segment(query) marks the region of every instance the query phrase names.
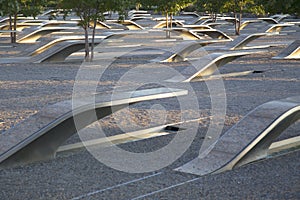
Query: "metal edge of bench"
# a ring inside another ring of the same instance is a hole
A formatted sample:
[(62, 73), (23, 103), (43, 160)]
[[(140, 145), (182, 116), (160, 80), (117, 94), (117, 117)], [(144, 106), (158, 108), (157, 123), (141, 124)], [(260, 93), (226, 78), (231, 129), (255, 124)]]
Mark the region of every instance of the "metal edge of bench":
[[(116, 95), (116, 100), (105, 102), (95, 102), (95, 104), (81, 105), (75, 108), (68, 108), (68, 111), (54, 119), (50, 119), (52, 122), (46, 122), (47, 126), (35, 128), (39, 130), (38, 131), (31, 133), (24, 139), (13, 143), (10, 148), (1, 153), (0, 158), (0, 167), (8, 167), (41, 160), (46, 160), (55, 157), (56, 152), (61, 143), (67, 139), (72, 135), (76, 133), (76, 127), (63, 127), (57, 128), (59, 125), (63, 125), (66, 121), (71, 120), (72, 122), (72, 126), (76, 126), (73, 121), (75, 115), (75, 118), (81, 115), (83, 116), (90, 112), (94, 113), (102, 109), (105, 113), (99, 117), (97, 113), (96, 119), (84, 119), (85, 121), (82, 128), (101, 118), (111, 114), (134, 103), (151, 100), (175, 97), (187, 95), (188, 91), (187, 90), (168, 88), (155, 88), (153, 89), (148, 89), (131, 92), (126, 92)], [(52, 107), (61, 103), (65, 103), (70, 106), (72, 102), (70, 100), (57, 103), (53, 105), (49, 106), (44, 109), (47, 114), (47, 109), (51, 109)], [(49, 137), (38, 145), (38, 140), (44, 136)], [(49, 136), (56, 128), (59, 130), (55, 133), (53, 137)], [(130, 98), (121, 99), (123, 95), (127, 96), (130, 95)], [(31, 152), (38, 152), (38, 154), (31, 156)], [(67, 133), (70, 130), (75, 130), (75, 132)], [(1, 137), (5, 137), (6, 132), (1, 135)], [(38, 113), (32, 116), (33, 117), (38, 117)], [(14, 127), (8, 131), (13, 132)], [(28, 157), (24, 159), (24, 151), (26, 156)], [(46, 154), (40, 156), (41, 152)], [(22, 126), (22, 122), (18, 125)], [(33, 148), (30, 147), (31, 144)], [(33, 143), (37, 142), (37, 144)]]
[[(286, 129), (291, 125), (300, 119), (300, 96), (286, 98), (288, 99), (277, 100), (265, 103), (257, 107), (249, 113), (230, 129), (217, 141), (210, 148), (205, 155), (200, 155), (193, 160), (175, 169), (177, 171), (199, 175), (204, 176), (202, 175), (221, 173), (264, 158), (268, 155), (270, 147), (275, 139)], [(233, 133), (233, 136), (239, 136), (240, 134), (245, 135), (241, 138), (247, 137), (251, 140), (243, 147), (238, 147), (239, 151), (234, 153), (230, 152), (230, 142), (235, 142), (237, 146), (239, 141), (233, 141), (235, 138), (226, 138), (229, 133)], [(252, 128), (255, 127), (254, 121), (250, 122), (247, 120), (259, 120), (259, 117), (265, 118), (270, 122), (264, 125), (261, 130), (257, 131)], [(277, 116), (270, 116), (270, 108), (274, 108), (279, 105), (283, 106), (276, 111)], [(226, 146), (227, 150), (223, 152), (219, 149), (215, 150), (218, 146), (221, 140), (222, 147)], [(266, 116), (257, 116), (258, 112), (264, 112), (264, 108), (266, 112)], [(246, 130), (256, 134), (252, 136), (246, 136), (250, 133), (245, 133)], [(240, 125), (245, 123), (250, 125), (248, 128)], [(215, 159), (213, 162), (209, 163), (214, 157)], [(243, 133), (239, 132), (243, 129)], [(228, 160), (221, 160), (226, 159)]]

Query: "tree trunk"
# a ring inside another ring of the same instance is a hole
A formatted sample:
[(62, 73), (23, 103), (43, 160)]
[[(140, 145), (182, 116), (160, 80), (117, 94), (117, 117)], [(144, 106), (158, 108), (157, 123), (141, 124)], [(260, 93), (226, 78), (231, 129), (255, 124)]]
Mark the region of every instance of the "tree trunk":
[(239, 15), (238, 28), (238, 35), (240, 35), (240, 30), (242, 17), (242, 9)]
[(168, 29), (169, 28), (168, 17), (168, 13), (166, 13), (166, 28)]
[(238, 23), (237, 19), (238, 21), (237, 14), (237, 10), (238, 4), (237, 0), (235, 0), (234, 3), (234, 8), (233, 6), (234, 12), (234, 16), (235, 20), (234, 24), (235, 28), (235, 35), (239, 35), (238, 30)]
[(170, 38), (169, 24), (169, 21), (168, 12), (166, 12), (166, 38)]
[(237, 13), (234, 13), (235, 17), (235, 21), (234, 26), (235, 24), (235, 34), (238, 35), (238, 22)]
[(90, 61), (93, 61), (94, 55), (94, 51), (95, 39), (95, 35), (97, 23), (97, 19), (94, 20), (92, 35), (91, 51), (91, 57)]
[[(172, 30), (173, 26), (173, 15), (171, 12), (170, 17), (170, 30)], [(171, 31), (169, 31), (168, 39), (169, 38), (171, 38)]]
[(215, 11), (211, 11), (211, 14), (210, 14), (212, 22), (215, 23), (216, 21), (216, 13), (213, 12)]
[(173, 23), (172, 25), (173, 21), (173, 14), (171, 12), (170, 17), (170, 29), (174, 28), (173, 27)]
[(14, 16), (14, 28), (13, 39), (13, 43), (16, 43), (16, 37), (17, 23), (17, 13), (15, 13)]
[(11, 31), (10, 34), (11, 43), (13, 43), (13, 34), (12, 29), (13, 31), (12, 24), (12, 17), (13, 16), (9, 15), (9, 31)]
[(89, 59), (89, 43), (88, 32), (88, 28), (87, 24), (84, 28), (85, 36), (85, 61), (87, 61), (88, 63)]

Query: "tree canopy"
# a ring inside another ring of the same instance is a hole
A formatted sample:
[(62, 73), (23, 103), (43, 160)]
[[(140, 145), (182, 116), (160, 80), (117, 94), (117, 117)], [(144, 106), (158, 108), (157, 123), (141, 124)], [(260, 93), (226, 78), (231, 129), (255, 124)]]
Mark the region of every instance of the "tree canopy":
[(45, 5), (46, 5), (47, 0), (0, 0), (0, 15), (3, 16), (7, 16), (17, 14), (21, 14), (25, 16), (31, 16), (35, 17), (39, 14), (40, 14), (44, 6)]
[(194, 2), (194, 0), (171, 0), (173, 1), (165, 0), (154, 0), (150, 1), (146, 0), (140, 0), (141, 5), (145, 6), (146, 7), (152, 7), (156, 9), (158, 11), (163, 13), (164, 14), (174, 14), (182, 9), (186, 7)]
[[(40, 14), (43, 8), (43, 6), (48, 1), (44, 0), (0, 0), (0, 15), (3, 16), (8, 16), (9, 18), (9, 30), (14, 31), (16, 31), (17, 21), (18, 15), (21, 14), (24, 16), (31, 16), (35, 17), (39, 14)], [(11, 32), (11, 42), (14, 43), (16, 42), (16, 32)]]

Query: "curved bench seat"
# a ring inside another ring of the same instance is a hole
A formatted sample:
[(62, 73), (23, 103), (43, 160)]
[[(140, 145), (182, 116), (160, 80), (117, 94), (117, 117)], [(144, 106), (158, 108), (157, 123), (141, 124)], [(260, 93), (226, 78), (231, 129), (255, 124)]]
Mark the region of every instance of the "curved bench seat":
[[(156, 88), (124, 93), (114, 94), (113, 99), (111, 95), (104, 95), (98, 94), (90, 98), (95, 98), (95, 103), (91, 104), (85, 104), (85, 99), (75, 101), (84, 102), (74, 108), (71, 100), (60, 102), (49, 106), (0, 135), (0, 167), (12, 166), (35, 161), (54, 158), (58, 147), (71, 136), (81, 129), (98, 120), (132, 104), (144, 101), (180, 96), (188, 94), (186, 90), (166, 88)], [(77, 123), (74, 122), (74, 117)]]
[(37, 40), (43, 36), (44, 36), (51, 33), (64, 30), (77, 30), (80, 28), (66, 27), (46, 27), (37, 30), (24, 36), (20, 36), (22, 37), (16, 41), (19, 43), (32, 43), (37, 41), (35, 40)]
[(253, 52), (247, 51), (245, 52), (240, 52), (218, 53), (214, 53), (206, 55), (196, 60), (189, 61), (193, 67), (189, 67), (184, 70), (181, 74), (183, 76), (175, 76), (172, 78), (165, 81), (169, 82), (189, 82), (205, 77), (212, 75), (217, 69), (218, 68), (238, 58), (243, 56), (248, 55), (255, 53), (260, 53), (263, 51), (259, 51)]
[(287, 47), (280, 53), (275, 57), (272, 57), (272, 59), (300, 59), (300, 40), (296, 40)]
[(239, 122), (230, 129), (211, 146), (210, 150), (203, 155), (200, 154), (197, 158), (178, 168), (176, 170), (183, 172), (200, 175), (204, 175), (212, 173), (218, 173), (233, 169), (233, 168), (267, 157), (269, 148), (275, 139), (287, 128), (292, 124), (300, 119), (300, 96), (268, 102), (259, 106), (248, 114)]

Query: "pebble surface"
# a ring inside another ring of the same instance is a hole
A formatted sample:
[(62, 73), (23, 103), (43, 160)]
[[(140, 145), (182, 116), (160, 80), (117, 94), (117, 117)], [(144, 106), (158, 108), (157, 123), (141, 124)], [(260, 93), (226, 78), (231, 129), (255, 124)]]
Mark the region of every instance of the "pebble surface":
[[(131, 199), (135, 198), (148, 199), (300, 199), (299, 150), (294, 152), (247, 165), (231, 171), (215, 175), (209, 175), (202, 177), (176, 172), (172, 170), (197, 156), (204, 135), (209, 124), (210, 108), (210, 100), (205, 81), (191, 83), (198, 98), (199, 104), (200, 127), (197, 135), (190, 147), (179, 159), (169, 166), (154, 173), (131, 174), (111, 169), (97, 160), (86, 150), (82, 150), (59, 155), (56, 159), (13, 168), (0, 170), (0, 199), (71, 199), (77, 197), (81, 199)], [(81, 62), (70, 60), (69, 62), (36, 64), (30, 63), (0, 64), (0, 133), (4, 132), (21, 121), (40, 111), (44, 106), (72, 98), (73, 87), (78, 70), (82, 66)], [(276, 56), (286, 45), (281, 45), (277, 47), (272, 47), (262, 54), (247, 55), (227, 64), (219, 69), (221, 74), (246, 71), (255, 71), (255, 73), (241, 76), (230, 76), (223, 78), (227, 100), (227, 109), (224, 132), (238, 121), (251, 110), (265, 102), (300, 95), (300, 60), (272, 60), (271, 57)], [(134, 130), (135, 126), (130, 126), (132, 121), (142, 127), (151, 125), (150, 117), (155, 123), (160, 124), (155, 119), (163, 115), (163, 110), (158, 109), (153, 112), (150, 103), (145, 102), (131, 107), (130, 111), (121, 111), (112, 116), (99, 121), (108, 136), (120, 134), (120, 125), (128, 131)], [(127, 70), (153, 59), (155, 55), (143, 56), (137, 57), (126, 57), (118, 59), (112, 65), (98, 85), (97, 92), (106, 92), (112, 90), (118, 80)], [(134, 152), (150, 152), (169, 143), (173, 139), (172, 135), (119, 145), (123, 149)], [(181, 112), (175, 99), (154, 102), (164, 106), (168, 113), (166, 121), (170, 123), (179, 121)], [(280, 35), (260, 38), (253, 44), (275, 42), (289, 43), (300, 37), (298, 32), (285, 36)], [(298, 122), (285, 131), (279, 139), (283, 139), (293, 136), (299, 135), (300, 123)], [(1, 56), (18, 52), (18, 46), (10, 49), (0, 47)], [(180, 71), (186, 64), (185, 62), (165, 64)], [(80, 140), (76, 135), (65, 143), (71, 143)], [(186, 110), (187, 116), (193, 116), (196, 110)], [(158, 73), (160, 68), (152, 65), (153, 74)]]

